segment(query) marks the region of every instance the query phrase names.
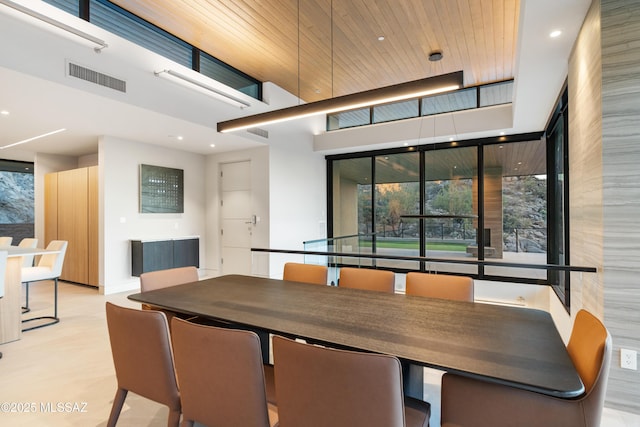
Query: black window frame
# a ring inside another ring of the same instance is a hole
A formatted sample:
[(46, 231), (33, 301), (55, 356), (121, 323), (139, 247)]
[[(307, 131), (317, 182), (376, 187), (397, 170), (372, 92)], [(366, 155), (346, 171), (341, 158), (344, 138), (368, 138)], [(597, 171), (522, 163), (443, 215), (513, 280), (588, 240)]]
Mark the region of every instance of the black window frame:
[[(406, 153), (418, 151), (420, 155), (420, 166), (424, 167), (425, 152), (436, 150), (469, 147), (476, 147), (478, 151), (477, 155), (478, 185), (478, 200), (484, 200), (484, 158), (482, 148), (486, 146), (530, 141), (535, 140), (539, 141), (544, 139), (545, 135), (544, 131), (508, 135), (460, 141), (456, 141), (388, 149), (332, 155), (325, 156), (326, 163), (327, 213), (327, 238), (335, 238), (333, 226), (333, 171), (332, 162), (337, 160), (370, 157), (374, 161), (377, 156), (381, 156), (402, 153)], [(485, 274), (483, 264), (479, 264), (477, 274), (472, 276), (477, 279), (495, 281), (539, 285), (555, 285), (549, 281), (554, 278), (549, 273), (553, 270), (547, 270), (547, 280), (539, 279)], [(479, 203), (478, 210), (478, 229), (484, 229), (484, 203)], [(484, 236), (481, 232), (478, 236), (478, 261), (484, 261), (484, 251), (479, 249), (484, 247)], [(420, 238), (420, 256), (424, 256), (424, 233), (421, 229)], [(547, 198), (547, 205), (548, 211), (555, 210), (554, 199)], [(371, 183), (375, 183), (375, 165), (372, 165)], [(392, 270), (399, 273), (406, 273), (413, 270), (398, 268)], [(547, 159), (551, 156), (550, 145), (546, 143)], [(421, 169), (421, 186), (424, 181), (423, 171)], [(551, 169), (547, 163), (547, 178)], [(420, 271), (424, 271), (424, 263), (421, 262)], [(374, 214), (372, 226), (375, 230), (375, 216)], [(549, 230), (548, 241), (551, 241), (551, 230)], [(421, 199), (421, 209), (424, 205), (424, 200)], [(568, 233), (568, 224), (564, 231)], [(421, 198), (424, 191), (421, 188)]]

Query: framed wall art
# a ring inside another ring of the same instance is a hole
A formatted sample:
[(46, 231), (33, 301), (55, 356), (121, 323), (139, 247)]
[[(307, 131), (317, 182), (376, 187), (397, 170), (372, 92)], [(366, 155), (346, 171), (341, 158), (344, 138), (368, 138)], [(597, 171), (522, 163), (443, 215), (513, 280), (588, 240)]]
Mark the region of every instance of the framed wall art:
[(140, 204), (139, 209), (140, 213), (184, 213), (184, 170), (178, 169), (141, 164), (140, 167), (140, 175), (139, 196)]

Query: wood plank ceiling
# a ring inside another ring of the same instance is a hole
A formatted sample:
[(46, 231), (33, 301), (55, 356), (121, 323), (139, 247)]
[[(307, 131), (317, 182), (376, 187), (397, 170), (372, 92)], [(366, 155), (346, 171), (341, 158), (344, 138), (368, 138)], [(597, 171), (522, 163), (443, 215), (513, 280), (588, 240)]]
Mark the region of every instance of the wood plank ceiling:
[[(464, 71), (465, 87), (514, 78), (519, 0), (163, 0), (111, 0), (115, 3), (261, 81), (270, 81), (309, 102), (460, 70)], [(429, 52), (441, 50), (445, 58), (438, 62), (428, 61)]]

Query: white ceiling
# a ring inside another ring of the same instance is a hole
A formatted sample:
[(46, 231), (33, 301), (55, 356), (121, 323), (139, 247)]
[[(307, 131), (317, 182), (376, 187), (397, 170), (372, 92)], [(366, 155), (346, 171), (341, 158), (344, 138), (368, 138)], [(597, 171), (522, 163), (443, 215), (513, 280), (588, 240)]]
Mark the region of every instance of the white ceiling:
[[(153, 71), (168, 68), (176, 69), (192, 76), (196, 74), (173, 63), (39, 1), (22, 0), (21, 3), (105, 40), (110, 45), (100, 53), (95, 53), (90, 43), (0, 5), (0, 110), (8, 111), (9, 115), (0, 115), (0, 147), (62, 128), (67, 131), (0, 151), (0, 157), (30, 161), (37, 152), (73, 156), (96, 154), (99, 136), (106, 135), (203, 154), (209, 154), (252, 147), (263, 143), (260, 138), (216, 133), (216, 122), (294, 104), (297, 100), (272, 84), (265, 84), (265, 95), (270, 105), (244, 97), (252, 106), (242, 110), (172, 82), (154, 76)], [(542, 130), (566, 76), (568, 56), (589, 4), (588, 0), (522, 0), (516, 62), (513, 127), (504, 129), (508, 134)], [(65, 64), (68, 60), (127, 81), (127, 94), (91, 84), (65, 75)], [(314, 134), (321, 132), (323, 117), (309, 120), (268, 126), (267, 131), (276, 133), (306, 130)], [(548, 37), (553, 29), (562, 29), (563, 35), (555, 40)], [(487, 132), (475, 132), (458, 138), (486, 136)], [(235, 92), (236, 98), (245, 96)], [(341, 150), (350, 148), (345, 143)], [(353, 145), (363, 148), (361, 142)]]

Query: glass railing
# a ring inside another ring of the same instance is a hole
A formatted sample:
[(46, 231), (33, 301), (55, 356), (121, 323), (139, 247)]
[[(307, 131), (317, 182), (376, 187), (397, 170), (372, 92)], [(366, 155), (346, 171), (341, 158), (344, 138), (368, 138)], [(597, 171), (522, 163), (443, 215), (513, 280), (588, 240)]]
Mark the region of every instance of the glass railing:
[[(595, 268), (578, 266), (547, 264), (543, 246), (539, 247), (546, 234), (546, 230), (539, 228), (521, 229), (505, 231), (505, 248), (517, 256), (499, 258), (488, 256), (483, 260), (479, 260), (476, 254), (472, 254), (469, 248), (475, 248), (475, 230), (473, 229), (455, 239), (447, 233), (447, 228), (443, 226), (439, 228), (439, 235), (428, 238), (425, 256), (421, 256), (417, 239), (401, 239), (384, 235), (384, 233), (356, 234), (316, 240), (305, 241), (303, 250), (252, 248), (252, 252), (272, 253), (285, 258), (289, 256), (302, 257), (304, 263), (324, 265), (329, 268), (328, 283), (335, 286), (338, 282), (339, 270), (343, 266), (385, 269), (401, 273), (412, 271), (421, 271), (472, 276), (479, 279), (499, 281), (515, 281), (534, 284), (547, 284), (547, 272), (554, 271), (596, 272)], [(492, 248), (485, 245), (485, 253)]]
[[(375, 260), (370, 258), (356, 256), (362, 254), (370, 254), (374, 252), (374, 248), (373, 244), (375, 233), (371, 234), (358, 234), (335, 237), (336, 238), (319, 239), (304, 242), (304, 250), (308, 252), (314, 252), (340, 254), (335, 256), (325, 255), (305, 254), (305, 263), (309, 263), (325, 265), (329, 267), (329, 283), (336, 284), (337, 282), (340, 265), (359, 266), (365, 266), (370, 267), (375, 265)], [(355, 256), (349, 256), (353, 253)]]
[[(305, 242), (305, 250), (298, 250), (267, 248), (251, 248), (252, 253), (257, 254), (263, 253), (276, 254), (284, 258), (303, 255), (305, 263), (329, 266), (328, 284), (334, 285), (338, 283), (339, 268), (347, 266), (361, 266), (367, 268), (379, 268), (394, 271), (398, 273), (404, 273), (414, 270), (390, 266), (386, 263), (408, 262), (431, 267), (415, 271), (422, 271), (451, 274), (461, 274), (479, 279), (507, 282), (513, 282), (517, 275), (487, 276), (483, 274), (466, 274), (458, 272), (441, 271), (438, 266), (449, 265), (456, 265), (487, 269), (500, 268), (517, 271), (522, 269), (526, 270), (579, 272), (594, 273), (598, 271), (595, 267), (519, 262), (511, 262), (495, 259), (478, 260), (477, 258), (439, 258), (428, 256), (415, 256), (400, 254), (388, 254), (374, 251), (362, 244), (366, 238), (361, 241), (360, 236), (346, 236), (338, 238), (326, 239)], [(535, 280), (529, 281), (515, 280), (520, 283), (528, 283), (538, 285), (547, 285), (546, 280)], [(361, 246), (346, 245), (342, 246), (343, 241), (358, 241)], [(339, 252), (336, 248), (336, 242), (339, 247), (348, 252)]]

